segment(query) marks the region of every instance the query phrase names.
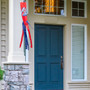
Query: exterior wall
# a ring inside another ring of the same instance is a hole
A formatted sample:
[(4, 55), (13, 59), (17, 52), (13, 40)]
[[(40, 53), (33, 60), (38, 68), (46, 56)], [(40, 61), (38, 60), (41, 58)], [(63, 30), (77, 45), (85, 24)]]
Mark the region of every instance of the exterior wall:
[[(40, 15), (35, 15), (34, 12), (34, 0), (29, 0), (29, 11), (28, 18), (31, 25), (33, 29), (31, 31), (33, 42), (33, 48), (34, 46), (34, 25), (35, 23), (44, 24), (59, 25), (64, 25), (64, 90), (89, 90), (90, 88), (89, 89), (90, 83), (89, 84), (90, 80), (90, 70), (89, 72), (90, 68), (90, 59), (89, 61), (90, 57), (90, 41), (89, 43), (90, 37), (90, 29), (89, 31), (90, 27), (90, 5), (89, 7), (90, 3), (90, 0), (87, 0), (87, 17), (89, 18), (72, 18), (71, 13), (71, 0), (66, 0), (67, 2), (66, 6), (67, 8), (67, 15), (66, 17), (60, 16), (56, 16)], [(88, 61), (87, 66), (87, 81), (78, 82), (77, 80), (77, 82), (73, 82), (71, 79), (71, 24), (86, 24), (87, 26), (87, 63)], [(30, 84), (32, 84), (33, 86), (32, 85), (33, 89), (31, 90), (34, 90), (34, 49), (35, 48), (31, 49), (30, 48), (29, 54), (30, 66)]]
[[(8, 48), (8, 0), (0, 0), (0, 67), (2, 64), (1, 62), (5, 62), (7, 60)], [(0, 82), (0, 90), (1, 90), (1, 80)]]
[[(0, 14), (0, 34), (1, 32), (1, 12)], [(1, 0), (0, 1), (0, 13), (1, 11)], [(1, 81), (0, 83), (0, 87), (1, 87)], [(1, 57), (0, 58), (0, 63), (1, 61)], [(1, 37), (0, 40), (1, 42)], [(1, 46), (0, 49), (1, 50)], [(0, 53), (1, 56), (1, 52)], [(1, 66), (1, 62), (0, 64)], [(0, 89), (1, 89), (2, 88), (0, 88)]]
[(4, 88), (1, 90), (30, 90), (29, 83), (29, 64), (11, 64), (13, 65), (9, 64), (5, 64), (4, 67), (5, 72), (4, 81)]
[(1, 0), (1, 6), (0, 4), (1, 12), (1, 18), (0, 16), (1, 22), (0, 20), (1, 24), (0, 25), (1, 25), (0, 32), (0, 61), (1, 59), (0, 63), (1, 65), (1, 62), (5, 62), (7, 60), (8, 48), (8, 0)]
[[(33, 42), (33, 47), (34, 45), (34, 25), (35, 23), (44, 24), (59, 25), (63, 25), (65, 26), (64, 31), (64, 60), (65, 65), (64, 68), (64, 90), (89, 90), (90, 88), (90, 64), (89, 66), (90, 62), (90, 54), (89, 56), (90, 52), (90, 41), (89, 43), (90, 37), (90, 24), (89, 26), (90, 22), (90, 0), (87, 0), (87, 17), (89, 18), (72, 18), (71, 15), (71, 0), (67, 0), (67, 15), (66, 17), (60, 16), (55, 16), (39, 15), (34, 15), (34, 0), (29, 0), (29, 11), (28, 18), (30, 23), (33, 28), (31, 31)], [(77, 82), (72, 82), (71, 79), (71, 24), (87, 24), (87, 63), (88, 61), (87, 66), (87, 81)], [(7, 58), (6, 58), (8, 51), (8, 22), (8, 0), (0, 0), (0, 12), (1, 12), (0, 15), (0, 66), (2, 61), (6, 61)], [(29, 52), (30, 68), (30, 83), (32, 86), (32, 90), (34, 90), (34, 47), (32, 50), (31, 48)], [(2, 43), (1, 42), (1, 41), (5, 43), (4, 44)], [(2, 8), (4, 9), (1, 10), (1, 8)]]

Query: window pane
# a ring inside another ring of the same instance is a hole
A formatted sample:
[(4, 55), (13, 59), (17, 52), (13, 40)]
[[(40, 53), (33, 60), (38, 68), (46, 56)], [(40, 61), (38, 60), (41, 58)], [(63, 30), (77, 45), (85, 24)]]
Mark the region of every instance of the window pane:
[(79, 2), (79, 9), (84, 9), (84, 2)]
[(72, 29), (72, 79), (84, 79), (84, 27), (82, 26), (73, 26)]
[(35, 5), (42, 5), (42, 0), (35, 0)]
[(72, 8), (78, 8), (78, 2), (73, 1), (72, 4)]
[(56, 0), (50, 0), (50, 6), (54, 6), (53, 7), (55, 6), (56, 8)]
[(72, 9), (72, 16), (78, 16), (78, 9)]
[(58, 7), (64, 7), (64, 0), (57, 0)]
[[(43, 0), (43, 5), (47, 4), (46, 3), (46, 0)], [(48, 0), (48, 2), (49, 2), (49, 1)]]
[(49, 10), (50, 10), (48, 6), (44, 7), (43, 8), (43, 13), (45, 14), (49, 14)]
[(56, 14), (56, 8), (54, 7), (50, 7), (50, 14)]
[(42, 13), (42, 7), (40, 6), (35, 6), (35, 13)]
[(79, 10), (79, 16), (84, 17), (84, 10)]
[(64, 8), (58, 8), (58, 15), (64, 15)]
[(49, 6), (50, 1), (48, 0), (43, 0), (43, 5), (48, 6)]
[(45, 14), (49, 14), (49, 10), (50, 10), (48, 6), (47, 7), (43, 7), (43, 11)]

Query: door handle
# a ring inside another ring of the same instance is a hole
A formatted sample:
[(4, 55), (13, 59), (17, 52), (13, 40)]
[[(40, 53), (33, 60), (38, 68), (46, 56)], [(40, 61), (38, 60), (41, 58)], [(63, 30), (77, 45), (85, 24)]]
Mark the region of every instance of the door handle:
[(61, 56), (61, 69), (63, 69), (63, 56)]

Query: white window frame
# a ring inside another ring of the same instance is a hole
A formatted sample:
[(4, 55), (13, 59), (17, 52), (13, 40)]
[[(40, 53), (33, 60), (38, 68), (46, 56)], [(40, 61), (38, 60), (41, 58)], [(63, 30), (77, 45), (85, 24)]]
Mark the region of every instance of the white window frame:
[[(87, 0), (71, 0), (71, 14), (72, 18), (87, 18)], [(84, 13), (84, 17), (78, 16), (72, 16), (72, 1), (80, 2), (84, 2), (85, 4), (85, 8), (84, 6), (85, 12)]]
[(35, 16), (36, 15), (42, 15), (46, 16), (44, 15), (49, 16), (59, 16), (66, 17), (67, 15), (67, 0), (64, 0), (64, 15), (59, 15), (49, 14), (45, 14), (35, 13), (35, 0), (34, 1), (34, 12), (33, 10)]
[[(85, 24), (71, 24), (71, 81), (87, 81), (87, 25)], [(73, 79), (72, 76), (72, 26), (83, 26), (84, 28), (84, 79)]]

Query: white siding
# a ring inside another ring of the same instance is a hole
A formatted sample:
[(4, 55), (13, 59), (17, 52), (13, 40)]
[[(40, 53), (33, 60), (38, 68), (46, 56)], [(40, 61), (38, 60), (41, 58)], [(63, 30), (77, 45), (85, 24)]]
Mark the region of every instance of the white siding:
[[(0, 35), (1, 35), (1, 0), (0, 1)], [(0, 66), (1, 64), (1, 52), (0, 53)], [(0, 47), (1, 46), (1, 43), (0, 41)], [(1, 51), (1, 47), (0, 48), (0, 52)], [(1, 36), (0, 39), (0, 40), (1, 41)]]
[[(4, 63), (7, 59), (8, 49), (8, 0), (0, 0), (0, 65), (1, 67), (3, 61)], [(0, 90), (3, 90), (3, 82), (2, 85), (1, 87), (1, 81), (0, 83)]]
[(7, 60), (8, 46), (8, 0), (1, 0), (1, 28), (0, 33), (1, 31), (0, 36), (0, 42), (1, 42), (0, 46), (1, 50), (0, 48), (1, 52), (0, 50), (1, 55), (0, 53), (1, 61), (1, 62), (5, 62)]

